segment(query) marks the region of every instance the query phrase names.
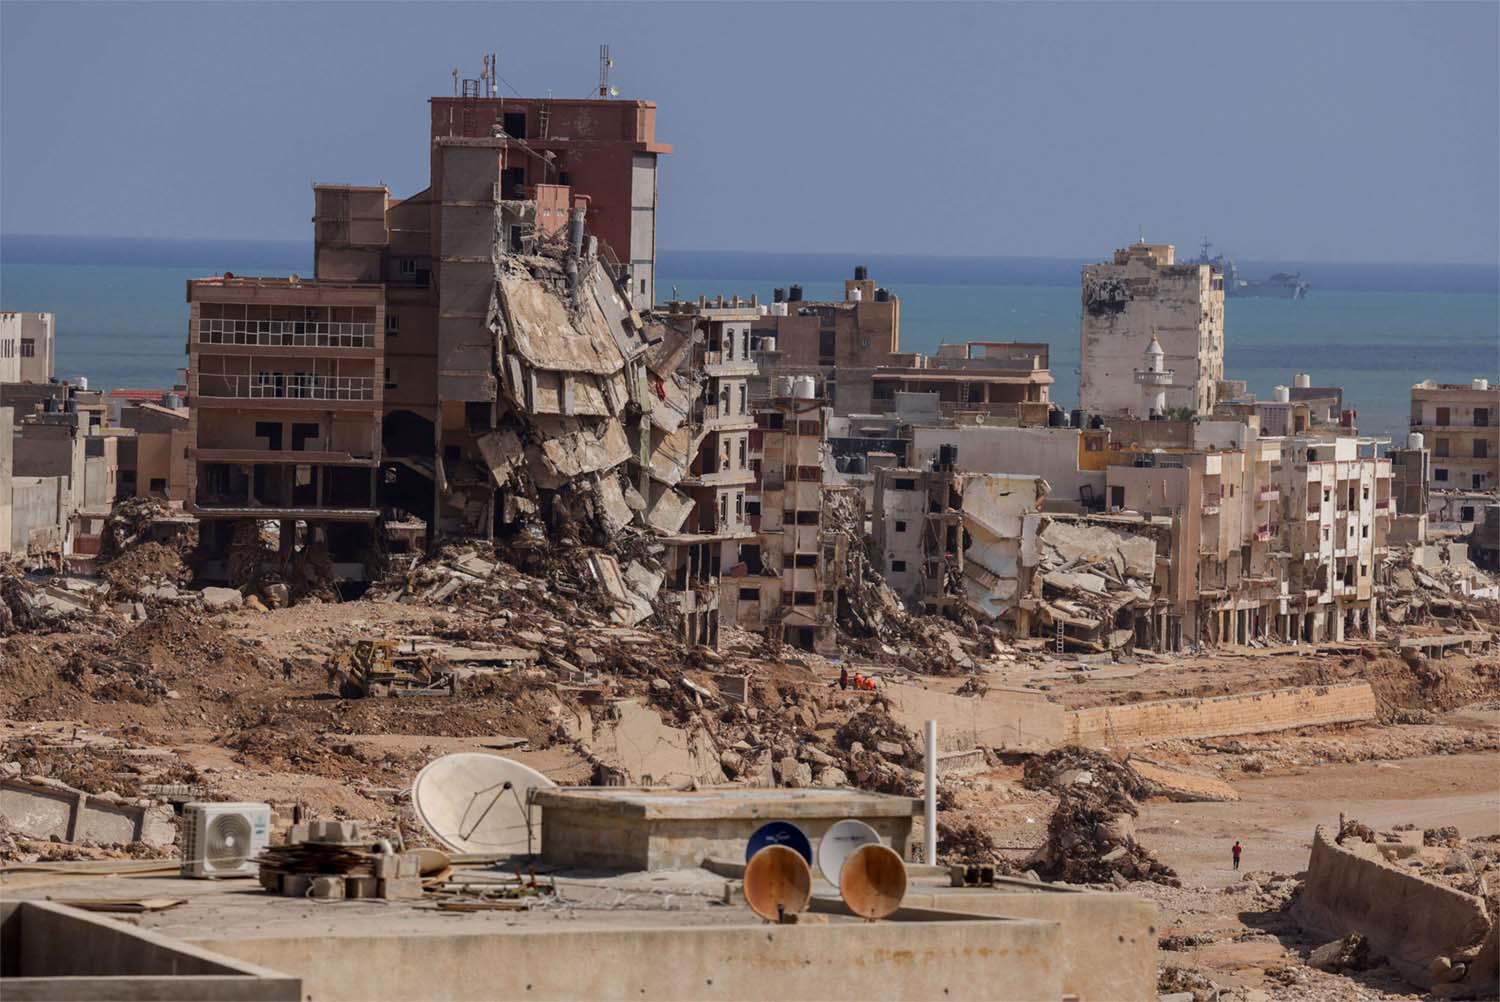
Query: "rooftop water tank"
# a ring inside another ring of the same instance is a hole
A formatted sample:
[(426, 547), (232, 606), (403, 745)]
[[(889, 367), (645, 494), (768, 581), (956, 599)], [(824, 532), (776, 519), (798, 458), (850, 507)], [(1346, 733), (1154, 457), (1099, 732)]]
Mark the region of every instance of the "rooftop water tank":
[(1273, 390), (1275, 403), (1288, 403), (1290, 400), (1290, 391), (1288, 387), (1283, 385), (1277, 385)]
[(1488, 391), (1489, 387), (1489, 381), (1485, 378), (1474, 378), (1471, 382), (1472, 389), (1478, 391)]
[(1417, 450), (1424, 448), (1425, 444), (1425, 439), (1422, 433), (1413, 432), (1408, 434), (1407, 439), (1407, 445), (1408, 449)]
[(862, 290), (856, 287), (851, 289), (849, 294), (850, 296), (850, 301), (858, 303), (862, 301)]
[(788, 302), (801, 302), (803, 299), (803, 287), (799, 284), (794, 284), (789, 288)]
[(789, 376), (778, 376), (774, 378), (773, 391), (773, 395), (780, 398), (791, 397), (793, 390), (793, 378)]
[(856, 266), (854, 270), (854, 279), (858, 281), (864, 281), (868, 279), (868, 268), (862, 265), (860, 266)]
[(786, 299), (786, 289), (782, 288), (777, 288), (773, 290), (773, 303), (783, 303)]
[(1299, 373), (1294, 376), (1293, 386), (1297, 388), (1310, 388), (1311, 384), (1310, 379), (1310, 374), (1306, 373)]
[(815, 399), (817, 387), (815, 378), (809, 375), (802, 375), (794, 378), (792, 397), (799, 399)]
[(761, 352), (775, 352), (777, 349), (777, 340), (775, 337), (765, 336), (760, 339), (758, 350)]
[(181, 395), (174, 392), (170, 392), (164, 395), (164, 406), (170, 409), (177, 409), (183, 407), (183, 400)]
[(888, 302), (890, 299), (890, 293), (888, 289), (882, 288), (877, 288), (875, 295), (875, 302)]

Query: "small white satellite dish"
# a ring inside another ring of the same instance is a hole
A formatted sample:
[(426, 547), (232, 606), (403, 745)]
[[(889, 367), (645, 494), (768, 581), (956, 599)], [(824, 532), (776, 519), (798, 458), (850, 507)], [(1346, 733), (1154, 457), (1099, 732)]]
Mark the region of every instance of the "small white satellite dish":
[(821, 839), (818, 848), (817, 859), (819, 870), (825, 879), (835, 887), (839, 886), (842, 867), (848, 858), (859, 848), (868, 844), (879, 844), (880, 836), (870, 825), (856, 819), (844, 819), (831, 826)]
[(540, 848), (540, 817), (528, 809), (528, 792), (534, 788), (554, 788), (557, 784), (541, 773), (511, 759), (490, 754), (466, 752), (447, 755), (432, 761), (420, 771), (412, 785), (412, 802), (418, 818), (431, 835), (444, 846), (459, 853), (498, 854), (537, 852)]

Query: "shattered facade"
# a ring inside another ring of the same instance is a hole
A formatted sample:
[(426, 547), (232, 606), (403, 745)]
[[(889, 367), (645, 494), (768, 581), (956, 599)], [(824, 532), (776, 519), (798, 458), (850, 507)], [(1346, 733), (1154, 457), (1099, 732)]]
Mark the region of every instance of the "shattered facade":
[(1154, 336), (1164, 352), (1163, 367), (1174, 374), (1171, 383), (1164, 388), (1165, 405), (1205, 415), (1212, 413), (1224, 374), (1224, 291), (1222, 274), (1208, 264), (1176, 264), (1172, 245), (1139, 243), (1115, 252), (1113, 263), (1087, 264), (1082, 272), (1080, 408), (1088, 414), (1134, 414), (1141, 408), (1141, 387), (1134, 375)]

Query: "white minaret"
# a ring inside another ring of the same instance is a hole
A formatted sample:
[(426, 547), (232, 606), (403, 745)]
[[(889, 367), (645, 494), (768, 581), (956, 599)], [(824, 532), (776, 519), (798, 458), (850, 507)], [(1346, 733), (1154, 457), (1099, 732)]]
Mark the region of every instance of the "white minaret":
[(1146, 419), (1165, 412), (1166, 388), (1173, 382), (1174, 370), (1164, 369), (1164, 352), (1154, 332), (1144, 354), (1144, 368), (1135, 370), (1135, 379), (1141, 387), (1143, 399), (1141, 417)]

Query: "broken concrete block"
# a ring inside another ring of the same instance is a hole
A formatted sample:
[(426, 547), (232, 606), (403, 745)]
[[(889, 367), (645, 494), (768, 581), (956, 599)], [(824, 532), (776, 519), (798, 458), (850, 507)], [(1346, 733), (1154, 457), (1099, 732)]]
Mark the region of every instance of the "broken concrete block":
[(379, 881), (378, 896), (385, 899), (416, 899), (421, 897), (423, 892), (420, 877), (403, 877), (394, 879), (383, 879)]
[(379, 883), (378, 879), (373, 876), (367, 877), (345, 877), (345, 897), (350, 899), (373, 898), (378, 897)]
[(310, 890), (312, 880), (310, 876), (299, 874), (282, 874), (280, 885), (280, 894), (284, 896), (297, 897), (307, 897)]
[(849, 785), (848, 775), (842, 769), (835, 766), (824, 768), (817, 776), (817, 786), (828, 788), (841, 788)]
[(216, 587), (206, 587), (200, 593), (205, 608), (211, 611), (223, 611), (237, 609), (244, 604), (244, 596), (236, 589)]
[(787, 756), (782, 759), (779, 766), (779, 773), (782, 784), (789, 787), (798, 788), (811, 787), (813, 779), (812, 768), (805, 763), (799, 762), (795, 757)]
[(332, 900), (342, 900), (345, 896), (345, 888), (346, 878), (339, 876), (316, 876), (311, 879), (309, 894), (312, 898)]
[(362, 839), (359, 823), (354, 821), (322, 820), (309, 822), (309, 833), (306, 841), (328, 844), (344, 844), (359, 843)]
[(835, 765), (836, 761), (833, 757), (816, 746), (809, 744), (803, 746), (800, 751), (800, 758), (805, 761), (817, 766), (825, 767)]
[(905, 748), (900, 744), (894, 742), (880, 741), (876, 743), (875, 750), (881, 755), (887, 758), (899, 759), (905, 756)]

